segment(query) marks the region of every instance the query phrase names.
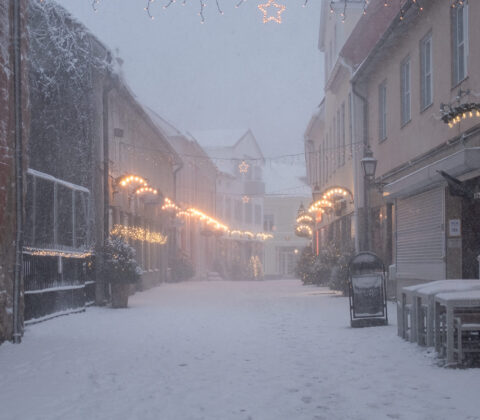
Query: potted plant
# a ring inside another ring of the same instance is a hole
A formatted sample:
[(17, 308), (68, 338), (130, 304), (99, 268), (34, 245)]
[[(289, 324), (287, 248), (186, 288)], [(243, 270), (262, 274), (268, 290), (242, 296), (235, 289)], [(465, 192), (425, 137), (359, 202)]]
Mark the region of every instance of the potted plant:
[(112, 236), (106, 242), (103, 249), (103, 262), (102, 273), (105, 278), (111, 285), (112, 308), (124, 308), (128, 306), (128, 299), (130, 291), (130, 285), (136, 283), (140, 277), (141, 269), (135, 259), (135, 250), (119, 236)]

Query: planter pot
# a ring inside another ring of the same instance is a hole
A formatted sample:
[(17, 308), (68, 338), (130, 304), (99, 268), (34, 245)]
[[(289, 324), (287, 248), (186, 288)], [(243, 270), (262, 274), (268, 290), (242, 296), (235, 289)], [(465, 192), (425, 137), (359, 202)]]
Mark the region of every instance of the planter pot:
[(111, 286), (112, 308), (126, 308), (128, 305), (128, 300), (130, 289), (130, 284), (126, 283), (112, 283)]

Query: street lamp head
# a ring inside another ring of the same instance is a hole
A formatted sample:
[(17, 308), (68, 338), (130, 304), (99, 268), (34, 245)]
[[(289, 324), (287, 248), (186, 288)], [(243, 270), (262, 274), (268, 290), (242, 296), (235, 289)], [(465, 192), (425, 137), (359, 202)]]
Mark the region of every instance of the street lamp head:
[(317, 185), (319, 184), (315, 184), (314, 188), (312, 192), (312, 196), (314, 203), (322, 198), (322, 194), (319, 186)]
[(301, 215), (305, 214), (305, 209), (303, 203), (301, 203), (297, 212), (297, 216), (301, 216)]
[(375, 177), (376, 168), (377, 164), (377, 160), (373, 157), (373, 153), (368, 145), (365, 151), (364, 156), (361, 161), (362, 167), (364, 172), (364, 176), (368, 179), (374, 179)]

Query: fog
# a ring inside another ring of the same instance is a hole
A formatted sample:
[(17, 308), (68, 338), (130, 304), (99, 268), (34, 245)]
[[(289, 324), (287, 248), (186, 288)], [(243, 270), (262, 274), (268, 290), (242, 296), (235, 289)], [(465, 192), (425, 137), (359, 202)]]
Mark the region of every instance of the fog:
[(323, 80), (322, 56), (317, 49), (321, 1), (310, 1), (305, 8), (302, 1), (285, 0), (286, 9), (281, 15), (282, 23), (262, 23), (262, 14), (255, 2), (246, 2), (236, 9), (232, 0), (219, 0), (224, 15), (219, 14), (214, 1), (209, 0), (204, 10), (205, 22), (201, 24), (198, 2), (172, 3), (166, 10), (162, 7), (166, 2), (153, 2), (150, 7), (154, 19), (150, 19), (144, 9), (145, 1), (117, 0), (101, 0), (95, 13), (89, 0), (60, 0), (63, 5), (109, 47), (117, 50), (124, 62), (123, 67), (127, 81), (142, 103), (149, 106), (183, 130), (230, 129), (251, 128), (267, 156), (301, 152), (303, 148), (303, 135), (311, 115), (321, 99)]

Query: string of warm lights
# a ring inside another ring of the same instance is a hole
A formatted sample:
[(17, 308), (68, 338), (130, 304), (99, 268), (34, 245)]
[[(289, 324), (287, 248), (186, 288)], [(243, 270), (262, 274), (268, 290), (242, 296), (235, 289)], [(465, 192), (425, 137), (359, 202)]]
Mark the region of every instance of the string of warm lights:
[(147, 4), (144, 8), (149, 18), (153, 20), (154, 18), (155, 17), (151, 14), (151, 10), (150, 7), (152, 2), (153, 4), (154, 0), (147, 0)]
[(151, 193), (155, 195), (158, 195), (158, 190), (155, 189), (151, 187), (142, 187), (140, 188), (139, 188), (134, 192), (138, 195), (146, 193)]
[(313, 233), (313, 231), (311, 227), (310, 226), (303, 224), (299, 224), (301, 225), (296, 226), (295, 230), (295, 234), (298, 236), (303, 237), (312, 237)]
[(308, 212), (313, 213), (320, 211), (320, 212), (324, 212), (325, 207), (326, 208), (331, 208), (333, 207), (333, 203), (329, 200), (325, 199), (320, 199), (313, 203), (309, 206)]
[[(263, 23), (274, 22), (281, 24), (282, 22), (281, 15), (285, 10), (287, 6), (276, 3), (275, 0), (268, 0), (267, 3), (261, 4), (258, 5), (258, 9), (263, 13)], [(276, 15), (269, 15), (267, 10), (271, 8), (276, 8)]]
[(334, 187), (327, 189), (323, 194), (322, 199), (327, 200), (328, 200), (332, 197), (339, 197), (344, 198), (348, 196), (352, 199), (353, 199), (351, 192), (346, 189), (342, 187)]
[(181, 209), (171, 200), (167, 197), (164, 198), (164, 203), (162, 207), (162, 210), (171, 210), (180, 211)]
[(132, 175), (121, 176), (117, 181), (117, 184), (123, 187), (126, 187), (132, 184), (138, 184), (145, 187), (148, 185), (147, 181), (143, 178), (138, 176)]
[[(280, 24), (282, 22), (281, 14), (285, 11), (286, 7), (285, 5), (279, 4), (274, 0), (267, 0), (267, 2), (263, 4), (258, 4), (257, 8), (263, 13), (262, 19), (263, 23), (274, 22)], [(203, 25), (205, 21), (204, 11), (207, 5), (208, 0), (199, 0), (199, 6), (200, 8), (198, 14), (200, 17), (200, 21)], [(154, 16), (151, 9), (152, 3), (156, 0), (147, 0), (144, 9), (148, 17), (153, 20)], [(223, 16), (224, 12), (220, 4), (220, 0), (215, 0), (216, 7), (219, 14)], [(163, 5), (163, 9), (169, 8), (177, 0), (168, 0), (167, 4)], [(247, 0), (238, 0), (234, 7), (237, 8), (244, 4)], [(100, 0), (92, 0), (92, 6), (96, 12), (96, 4), (100, 2)], [(273, 14), (269, 14), (269, 9), (273, 9), (272, 8), (276, 10)], [(302, 6), (306, 7), (309, 0), (305, 0)], [(187, 0), (182, 0), (182, 6), (186, 5)]]
[(297, 224), (312, 224), (314, 221), (313, 217), (308, 214), (305, 214), (305, 213), (301, 215), (296, 219)]
[(24, 247), (22, 251), (26, 254), (37, 256), (57, 257), (79, 259), (83, 259), (89, 257), (93, 255), (93, 251), (89, 250), (83, 251), (56, 250), (54, 249), (45, 249), (30, 247)]
[(244, 160), (238, 165), (239, 172), (242, 173), (247, 173), (250, 165)]
[(476, 103), (467, 103), (454, 107), (447, 105), (443, 105), (442, 110), (443, 113), (442, 120), (451, 128), (463, 120), (469, 119), (474, 117), (480, 117), (480, 104)]
[(165, 198), (162, 210), (174, 210), (176, 213), (176, 217), (182, 217), (195, 218), (206, 223), (210, 227), (217, 231), (221, 231), (232, 236), (245, 237), (251, 239), (257, 238), (255, 239), (265, 240), (273, 238), (271, 234), (262, 232), (256, 233), (250, 231), (232, 230), (229, 227), (218, 220), (193, 207), (183, 210), (178, 206), (169, 198)]
[(141, 227), (135, 226), (129, 226), (117, 224), (113, 226), (113, 227), (110, 233), (113, 236), (119, 236), (125, 239), (140, 241), (145, 242), (162, 245), (167, 243), (168, 236), (164, 235), (161, 233), (148, 230)]
[[(338, 10), (340, 10), (340, 15), (342, 23), (344, 23), (347, 17), (347, 8), (349, 3), (354, 4), (363, 4), (363, 15), (366, 15), (368, 11), (368, 7), (372, 0), (330, 0), (330, 13), (336, 15)], [(412, 5), (417, 8), (418, 12), (422, 12), (424, 9), (423, 0), (406, 0), (403, 5), (400, 6), (400, 18), (399, 16), (400, 22), (404, 20), (406, 12)], [(460, 6), (464, 4), (465, 0), (453, 0), (452, 7)], [(384, 7), (391, 7), (391, 0), (383, 0)]]

